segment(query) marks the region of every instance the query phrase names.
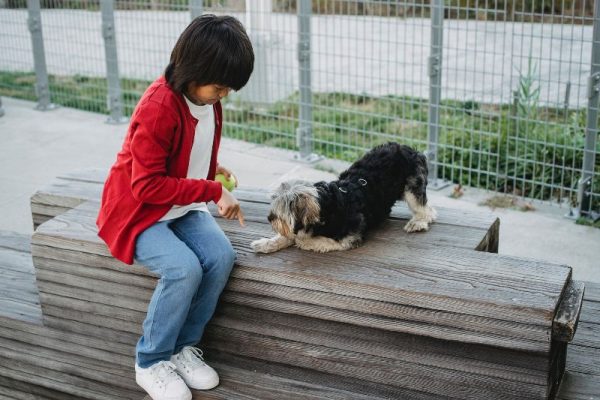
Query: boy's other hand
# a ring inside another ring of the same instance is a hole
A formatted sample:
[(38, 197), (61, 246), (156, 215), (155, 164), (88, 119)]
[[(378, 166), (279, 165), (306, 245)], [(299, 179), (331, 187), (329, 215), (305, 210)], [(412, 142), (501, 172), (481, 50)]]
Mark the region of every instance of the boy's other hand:
[(244, 216), (238, 201), (227, 189), (223, 187), (222, 192), (221, 199), (217, 202), (218, 210), (219, 214), (223, 217), (227, 219), (238, 219), (241, 226), (245, 227)]

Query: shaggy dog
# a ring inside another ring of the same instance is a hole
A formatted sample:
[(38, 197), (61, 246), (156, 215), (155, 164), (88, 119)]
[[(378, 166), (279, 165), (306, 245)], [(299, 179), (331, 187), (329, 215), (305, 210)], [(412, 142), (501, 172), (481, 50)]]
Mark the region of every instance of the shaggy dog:
[(353, 164), (339, 176), (338, 180), (330, 182), (321, 181), (314, 184), (302, 181), (291, 181), (282, 183), (272, 196), (272, 205), (268, 219), (277, 234), (273, 237), (256, 240), (250, 244), (255, 252), (270, 253), (294, 245), (302, 249), (324, 252), (354, 248), (361, 244), (368, 230), (377, 226), (388, 217), (395, 202), (401, 199), (406, 201), (413, 215), (412, 219), (405, 225), (404, 230), (410, 232), (428, 230), (430, 223), (436, 219), (436, 211), (427, 204), (426, 188), (428, 171), (426, 157), (410, 147), (391, 142), (374, 148)]

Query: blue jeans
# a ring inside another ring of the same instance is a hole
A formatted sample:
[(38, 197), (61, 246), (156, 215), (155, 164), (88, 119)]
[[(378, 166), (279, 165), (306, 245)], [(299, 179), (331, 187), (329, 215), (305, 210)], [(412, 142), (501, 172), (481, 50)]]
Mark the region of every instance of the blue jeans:
[(143, 369), (163, 360), (169, 360), (172, 354), (177, 354), (185, 346), (193, 346), (199, 342), (206, 326), (213, 315), (220, 295), (226, 284), (234, 263), (235, 253), (229, 240), (209, 212), (192, 211), (179, 218), (172, 220), (157, 222), (139, 235), (136, 243), (135, 258), (137, 262), (160, 276), (149, 305), (143, 327), (143, 335), (139, 340), (136, 347), (136, 362)]

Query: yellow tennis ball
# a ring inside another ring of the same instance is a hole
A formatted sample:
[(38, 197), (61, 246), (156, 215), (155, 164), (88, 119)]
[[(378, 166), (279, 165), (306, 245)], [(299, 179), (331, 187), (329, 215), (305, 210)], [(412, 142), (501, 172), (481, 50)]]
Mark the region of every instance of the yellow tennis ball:
[(236, 182), (235, 178), (232, 174), (228, 180), (224, 174), (218, 174), (215, 176), (215, 180), (218, 181), (230, 192), (234, 190)]

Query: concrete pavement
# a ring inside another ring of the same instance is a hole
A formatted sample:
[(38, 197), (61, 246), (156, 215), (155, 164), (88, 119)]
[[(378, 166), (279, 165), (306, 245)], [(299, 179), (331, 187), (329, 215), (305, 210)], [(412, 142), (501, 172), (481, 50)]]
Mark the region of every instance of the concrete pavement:
[[(46, 112), (34, 111), (34, 103), (5, 97), (2, 99), (5, 115), (0, 120), (0, 206), (1, 211), (0, 230), (9, 230), (29, 234), (33, 232), (28, 197), (59, 174), (87, 168), (110, 168), (121, 145), (127, 126), (105, 124), (106, 116), (65, 108)], [(496, 209), (501, 221), (499, 253), (539, 259), (573, 266), (575, 279), (600, 282), (600, 229), (577, 225), (562, 216), (569, 210), (563, 208), (535, 203), (536, 211), (524, 212), (508, 209)], [(326, 160), (315, 165), (307, 165), (293, 160), (293, 152), (223, 138), (219, 161), (234, 171), (243, 185), (272, 188), (284, 179), (301, 178), (313, 181), (335, 178), (331, 171), (341, 171), (347, 164), (330, 160)], [(449, 198), (452, 187), (437, 192), (429, 191), (430, 202), (434, 205), (472, 210), (481, 209), (479, 202), (495, 194), (468, 187), (460, 199)]]

